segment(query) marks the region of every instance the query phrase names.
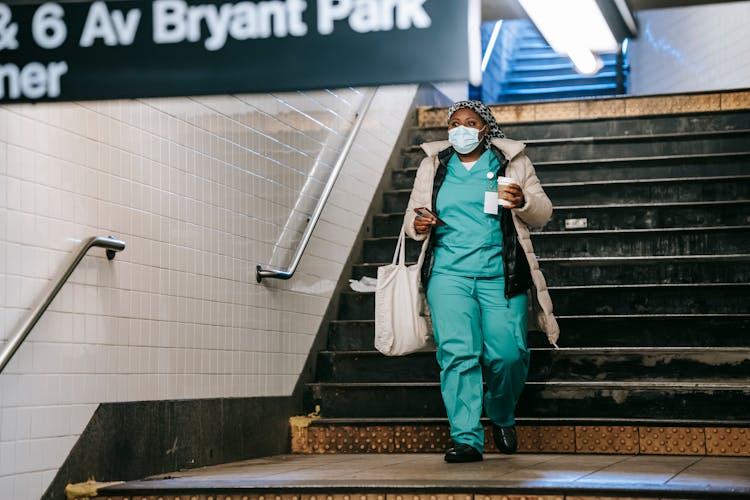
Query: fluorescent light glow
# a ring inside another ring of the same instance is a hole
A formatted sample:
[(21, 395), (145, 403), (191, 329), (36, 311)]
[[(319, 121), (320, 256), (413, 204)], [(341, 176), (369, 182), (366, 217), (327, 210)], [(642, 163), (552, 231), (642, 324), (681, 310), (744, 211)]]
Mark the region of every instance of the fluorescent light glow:
[(616, 6), (626, 25), (634, 36), (638, 31), (638, 29), (634, 18), (625, 0), (614, 0)]
[(469, 38), (468, 42), (469, 54), (469, 82), (475, 86), (480, 86), (482, 81), (481, 60), (481, 0), (468, 0), (468, 34)]
[(575, 65), (578, 72), (587, 75), (592, 75), (599, 71), (603, 65), (601, 59), (593, 54), (591, 51), (585, 48), (579, 48), (575, 49), (571, 49), (568, 53), (568, 55)]
[(481, 69), (482, 73), (484, 73), (493, 52), (500, 29), (502, 25), (502, 20), (500, 20), (495, 23), (491, 36), (489, 40), (488, 45), (485, 51), (481, 65)]
[(614, 37), (595, 0), (518, 0), (546, 40), (556, 52), (569, 55), (571, 51), (580, 52), (584, 47), (591, 52), (613, 53), (618, 51), (618, 44)]

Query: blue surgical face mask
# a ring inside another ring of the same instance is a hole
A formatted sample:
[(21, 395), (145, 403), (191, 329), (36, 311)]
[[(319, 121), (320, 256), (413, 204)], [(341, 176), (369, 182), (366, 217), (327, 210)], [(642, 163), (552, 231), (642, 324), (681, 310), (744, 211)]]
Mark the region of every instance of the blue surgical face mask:
[(459, 126), (449, 130), (449, 141), (457, 152), (463, 154), (467, 154), (475, 150), (480, 143), (479, 136), (480, 129), (463, 126)]

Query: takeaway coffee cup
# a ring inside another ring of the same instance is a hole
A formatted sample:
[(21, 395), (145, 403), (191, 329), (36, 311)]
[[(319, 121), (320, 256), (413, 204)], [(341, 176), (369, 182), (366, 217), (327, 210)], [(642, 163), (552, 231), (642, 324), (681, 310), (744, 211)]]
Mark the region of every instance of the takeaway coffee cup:
[(508, 177), (497, 177), (498, 189), (498, 203), (500, 206), (507, 207), (511, 206), (511, 202), (504, 199), (499, 198), (500, 186), (513, 184), (520, 185), (516, 179)]

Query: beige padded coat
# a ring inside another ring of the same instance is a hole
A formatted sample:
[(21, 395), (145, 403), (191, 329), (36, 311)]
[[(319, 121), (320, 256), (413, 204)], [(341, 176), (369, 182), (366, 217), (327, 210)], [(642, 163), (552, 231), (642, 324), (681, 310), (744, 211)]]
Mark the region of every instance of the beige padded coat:
[[(524, 250), (530, 268), (533, 285), (529, 293), (532, 312), (529, 316), (529, 328), (544, 331), (550, 343), (556, 347), (559, 336), (559, 327), (553, 313), (553, 307), (544, 276), (539, 268), (530, 237), (529, 227), (541, 227), (549, 221), (552, 213), (552, 204), (543, 189), (532, 164), (524, 152), (525, 143), (504, 138), (495, 138), (491, 141), (505, 156), (508, 161), (505, 175), (518, 180), (525, 196), (525, 206), (520, 209), (512, 209), (513, 220), (520, 244)], [(422, 144), (421, 147), (427, 155), (418, 168), (414, 185), (405, 214), (404, 223), (406, 234), (414, 240), (423, 241), (431, 233), (421, 234), (416, 233), (413, 223), (416, 216), (413, 208), (426, 207), (432, 210), (432, 192), (435, 175), (439, 164), (438, 153), (451, 146), (449, 141), (436, 141)]]

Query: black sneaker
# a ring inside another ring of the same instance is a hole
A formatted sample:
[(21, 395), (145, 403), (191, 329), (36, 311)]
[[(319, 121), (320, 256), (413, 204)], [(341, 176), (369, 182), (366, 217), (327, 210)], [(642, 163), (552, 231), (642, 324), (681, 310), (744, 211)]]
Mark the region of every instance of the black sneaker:
[(508, 454), (512, 454), (516, 452), (517, 448), (517, 434), (514, 426), (502, 427), (494, 424), (492, 425), (493, 431), (493, 436), (496, 446), (501, 453)]
[(473, 447), (467, 444), (459, 443), (447, 450), (444, 457), (445, 461), (451, 463), (460, 463), (482, 461), (483, 459), (483, 455)]

